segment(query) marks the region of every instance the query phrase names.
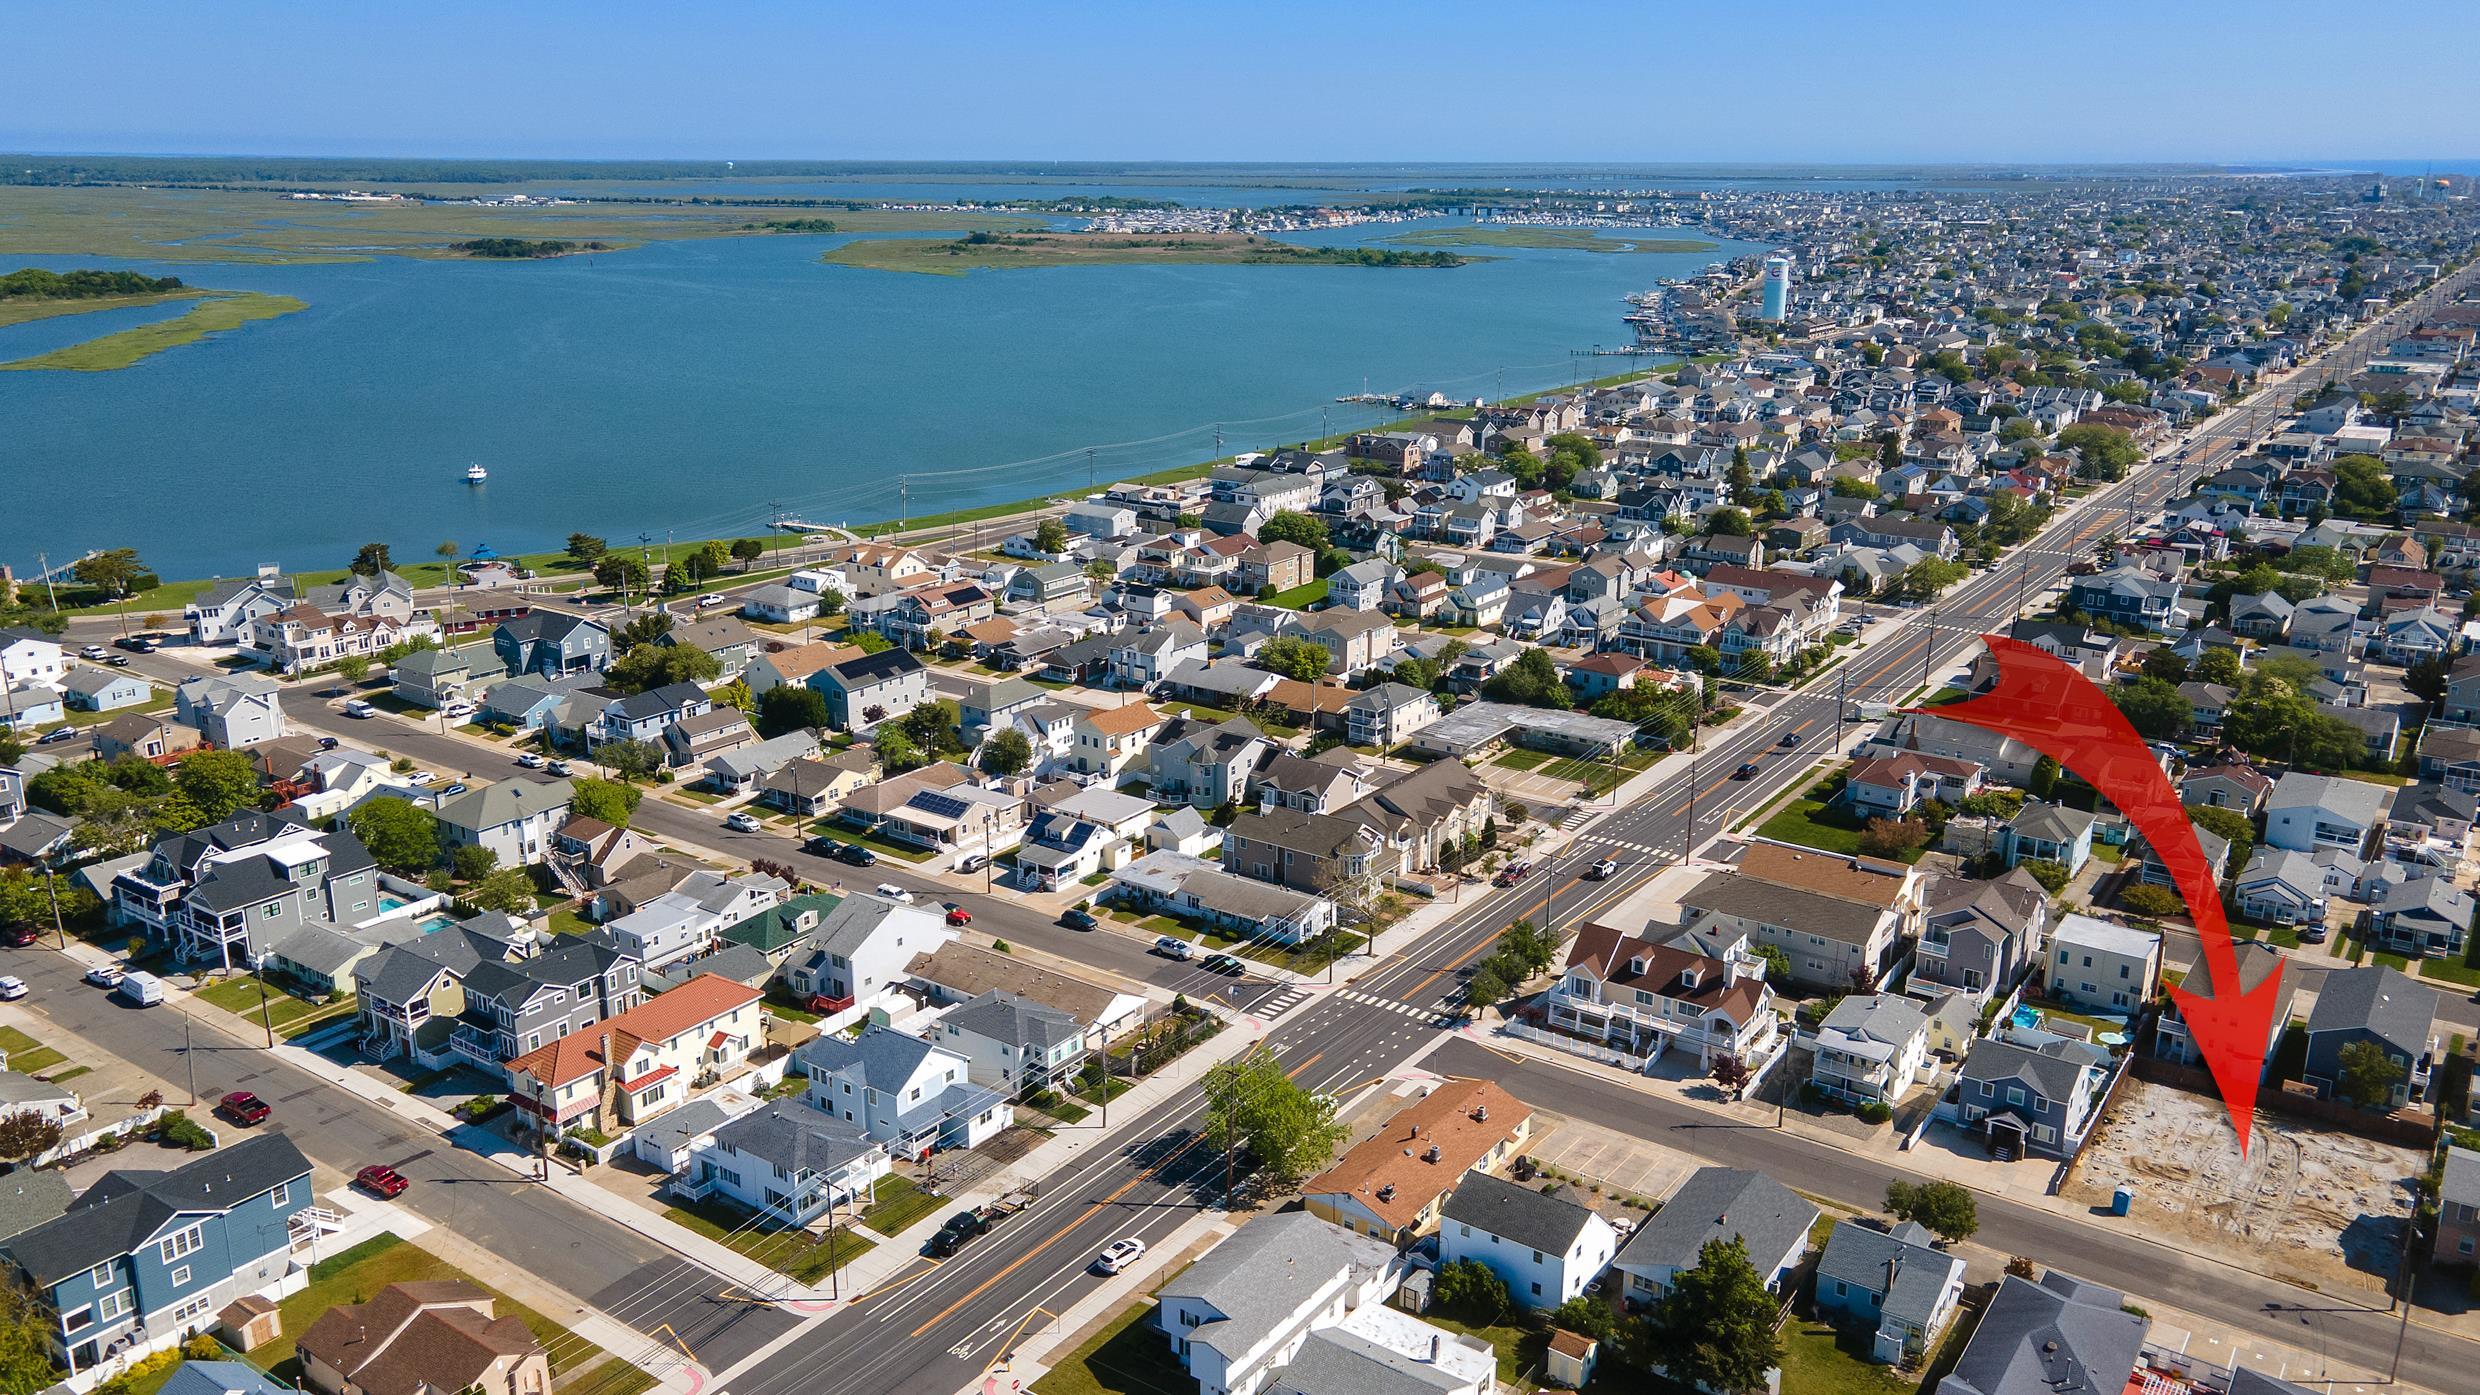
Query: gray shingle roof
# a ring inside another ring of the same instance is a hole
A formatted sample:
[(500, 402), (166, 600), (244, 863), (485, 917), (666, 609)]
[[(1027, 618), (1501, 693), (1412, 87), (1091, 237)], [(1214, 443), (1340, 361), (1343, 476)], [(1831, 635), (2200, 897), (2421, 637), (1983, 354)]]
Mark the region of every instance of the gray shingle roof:
[(1193, 1300), (1210, 1306), (1224, 1317), (1191, 1329), (1188, 1335), (1233, 1358), (1257, 1346), (1297, 1311), (1307, 1291), (1344, 1272), (1355, 1262), (1351, 1236), (1304, 1211), (1264, 1215), (1246, 1224), (1156, 1291), (1159, 1298)]
[(804, 1172), (831, 1173), (881, 1146), (867, 1138), (859, 1126), (843, 1121), (801, 1098), (779, 1099), (716, 1130), (716, 1141), (769, 1162), (788, 1176)]
[(2138, 1360), (2150, 1320), (2122, 1311), (2122, 1294), (2054, 1271), (2037, 1284), (2011, 1275), (2005, 1278), (1952, 1373), (1940, 1384), (1939, 1395), (2119, 1395)]
[(1667, 1266), (1674, 1269), (1694, 1266), (1705, 1242), (1736, 1236), (1744, 1240), (1751, 1259), (1763, 1267), (1785, 1253), (1818, 1219), (1819, 1209), (1764, 1174), (1737, 1168), (1703, 1167), (1691, 1175), (1657, 1213), (1641, 1225), (1613, 1261), (1621, 1268)]
[(2425, 1047), (2438, 1002), (2437, 993), (2386, 967), (2369, 966), (2328, 972), (2321, 984), (2307, 1024), (2310, 1033), (2364, 1029), (2412, 1058), (2417, 1056)]
[(2035, 1087), (2046, 1100), (2063, 1101), (2070, 1099), (2086, 1069), (2083, 1063), (2067, 1057), (1992, 1038), (1980, 1038), (1971, 1043), (1958, 1078), (1965, 1083), (1996, 1082), (2017, 1078)]
[(1475, 1170), (1461, 1177), (1443, 1209), (1443, 1218), (1551, 1255), (1565, 1255), (1593, 1215), (1591, 1209), (1559, 1195), (1553, 1195)]
[(1933, 1248), (1931, 1233), (1913, 1222), (1898, 1223), (1890, 1231), (1847, 1219), (1834, 1227), (1818, 1260), (1818, 1280), (1837, 1279), (1855, 1289), (1879, 1295), (1884, 1315), (1925, 1329), (1959, 1259)]
[[(217, 1213), (278, 1185), (308, 1175), (312, 1166), (287, 1135), (277, 1132), (254, 1135), (172, 1170), (161, 1172), (116, 1171), (107, 1173), (75, 1201), (66, 1214), (26, 1230), (0, 1246), (42, 1288), (102, 1263), (125, 1255), (154, 1236), (173, 1217), (184, 1212)], [(268, 1253), (283, 1248), (283, 1219), (278, 1217)]]
[(1070, 1014), (1000, 989), (994, 989), (948, 1012), (942, 1023), (1006, 1044), (1034, 1048), (1045, 1053), (1061, 1042), (1079, 1037), (1083, 1026)]

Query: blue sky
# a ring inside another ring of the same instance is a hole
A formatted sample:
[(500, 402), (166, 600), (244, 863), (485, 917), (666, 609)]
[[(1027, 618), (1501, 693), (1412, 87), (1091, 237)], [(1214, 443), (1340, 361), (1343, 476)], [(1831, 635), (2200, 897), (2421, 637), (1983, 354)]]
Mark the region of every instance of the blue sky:
[(8, 6), (9, 76), (0, 85), (0, 150), (678, 158), (1877, 162), (1900, 161), (2342, 161), (2480, 156), (2480, 110), (2462, 65), (2480, 46), (2480, 5), (2082, 0), (2069, 4), (1777, 0), (1773, 3), (1330, 3), (1082, 0), (1059, 4), (499, 0), (111, 3), (18, 0)]

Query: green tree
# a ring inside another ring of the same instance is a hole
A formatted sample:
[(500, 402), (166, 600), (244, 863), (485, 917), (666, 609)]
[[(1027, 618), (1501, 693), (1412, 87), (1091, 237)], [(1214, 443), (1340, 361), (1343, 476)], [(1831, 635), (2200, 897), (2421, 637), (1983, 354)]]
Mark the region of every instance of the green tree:
[(1259, 530), (1257, 535), (1261, 543), (1289, 542), (1322, 554), (1331, 545), (1329, 532), (1325, 523), (1312, 515), (1293, 510), (1275, 512)]
[(1045, 518), (1037, 525), (1034, 536), (1036, 549), (1046, 554), (1059, 554), (1067, 552), (1071, 544), (1070, 534), (1063, 521), (1057, 518)]
[(400, 798), (380, 797), (367, 800), (347, 815), (347, 826), (382, 870), (401, 875), (413, 875), (428, 869), (440, 859), (437, 819), (428, 808)]
[(2143, 676), (2167, 685), (2174, 685), (2188, 681), (2190, 673), (2189, 663), (2168, 645), (2161, 645), (2147, 653), (2142, 664)]
[(1564, 1302), (1551, 1312), (1550, 1321), (1554, 1328), (1574, 1332), (1607, 1346), (1615, 1342), (1620, 1332), (1618, 1315), (1606, 1301), (1591, 1295), (1580, 1295)]
[(592, 574), (598, 585), (614, 591), (644, 592), (650, 577), (649, 569), (641, 558), (623, 553), (606, 553), (598, 556), (592, 564)]
[(2026, 782), (2026, 789), (2032, 798), (2045, 801), (2051, 800), (2062, 772), (2059, 763), (2047, 755), (2040, 756)]
[(0, 1282), (0, 1395), (31, 1395), (56, 1383), (62, 1374), (51, 1358), (50, 1336), (57, 1322), (26, 1285), (11, 1279)]
[(1248, 1054), (1210, 1067), (1201, 1082), (1206, 1104), (1205, 1135), (1227, 1148), (1244, 1148), (1268, 1182), (1278, 1187), (1289, 1187), (1325, 1166), (1349, 1132), (1334, 1119), (1334, 1101), (1305, 1089), (1289, 1077), (1278, 1060), (1261, 1046)]
[(333, 669), (337, 676), (348, 683), (358, 684), (367, 678), (372, 668), (372, 659), (363, 655), (347, 655), (334, 661)]
[(803, 685), (779, 684), (757, 698), (756, 726), (760, 735), (767, 738), (802, 729), (823, 730), (831, 724), (828, 706), (823, 695)]
[(587, 776), (571, 780), (571, 810), (574, 815), (598, 820), (617, 828), (627, 828), (644, 793), (639, 788), (625, 782)]
[(1573, 706), (1573, 696), (1559, 674), (1555, 663), (1547, 651), (1528, 647), (1516, 660), (1482, 684), (1482, 694), (1490, 700), (1564, 711)]
[(1906, 569), (1892, 589), (1900, 598), (1925, 601), (1933, 598), (1968, 575), (1970, 570), (1961, 563), (1931, 556), (1914, 563)]
[(2190, 673), (2195, 680), (2234, 688), (2241, 680), (2243, 667), (2237, 651), (2224, 647), (2212, 647), (2203, 652), (2190, 667)]
[(2190, 822), (2236, 845), (2250, 843), (2254, 838), (2253, 824), (2246, 815), (2234, 809), (2204, 805), (2188, 805), (2185, 810)]
[(2125, 887), (2119, 894), (2118, 900), (2122, 907), (2141, 916), (2162, 918), (2180, 915), (2186, 911), (2186, 902), (2176, 893), (2164, 887), (2140, 882)]
[(941, 698), (919, 704), (898, 719), (897, 725), (921, 750), (934, 754), (961, 753), (962, 748), (959, 733), (961, 718), (959, 706), (954, 700)]
[(364, 576), (374, 576), (393, 570), (391, 552), (388, 544), (381, 542), (369, 542), (360, 548), (349, 566), (351, 572)]
[(1033, 753), (1030, 741), (1021, 731), (1011, 728), (994, 734), (983, 743), (978, 762), (983, 772), (998, 776), (1013, 776), (1023, 773), (1032, 763)]
[(460, 844), (451, 848), (449, 860), (452, 873), (460, 882), (479, 882), (499, 869), (499, 855), (491, 848), (477, 844)]
[(1740, 508), (1726, 507), (1715, 510), (1706, 520), (1706, 531), (1713, 536), (1747, 537), (1752, 534), (1753, 526), (1748, 514)]
[(115, 599), (124, 598), (140, 587), (141, 581), (150, 579), (150, 574), (133, 549), (119, 548), (99, 552), (79, 560), (72, 566), (71, 573), (77, 581)]
[(600, 764), (625, 780), (639, 781), (648, 780), (664, 767), (665, 757), (663, 750), (653, 742), (631, 738), (607, 742), (596, 748), (594, 757)]
[(1443, 1264), (1437, 1272), (1432, 1292), (1433, 1303), (1443, 1314), (1474, 1326), (1493, 1327), (1509, 1313), (1511, 1298), (1507, 1285), (1487, 1266), (1475, 1260), (1466, 1259)]
[(632, 617), (611, 633), (615, 652), (625, 654), (641, 646), (650, 645), (669, 635), (675, 627), (675, 619), (668, 611), (652, 609)]
[(1264, 641), (1251, 661), (1261, 669), (1301, 681), (1313, 681), (1325, 675), (1332, 667), (1332, 652), (1316, 641), (1302, 636), (1279, 635)]
[(2331, 467), (2335, 473), (2334, 506), (2336, 511), (2364, 519), (2379, 519), (2391, 516), (2399, 506), (2397, 490), (2383, 463), (2375, 457), (2362, 454), (2337, 456)]
[(2193, 725), (2193, 703), (2168, 683), (2150, 676), (2116, 687), (2110, 694), (2114, 703), (2138, 733), (2150, 739), (2171, 740), (2183, 738)]
[(2017, 865), (2053, 896), (2062, 891), (2072, 878), (2072, 874), (2061, 862), (2045, 859), (2025, 859)]
[(730, 556), (740, 563), (743, 573), (749, 571), (754, 563), (765, 555), (766, 547), (763, 540), (755, 538), (741, 538), (733, 541), (729, 547)]
[(2404, 683), (2406, 689), (2426, 702), (2433, 704), (2442, 700), (2446, 690), (2447, 677), (2455, 661), (2443, 656), (2420, 659), (2407, 668)]
[(2059, 449), (2077, 452), (2080, 462), (2078, 473), (2086, 477), (2108, 481), (2123, 479), (2142, 459), (2142, 453), (2126, 431), (2098, 422), (2081, 422), (2066, 428), (2057, 435)]
[(1643, 1341), (1649, 1362), (1675, 1381), (1724, 1392), (1746, 1392), (1764, 1388), (1767, 1371), (1779, 1365), (1784, 1351), (1775, 1326), (1778, 1305), (1748, 1256), (1743, 1240), (1734, 1237), (1706, 1241), (1694, 1266), (1674, 1273), (1669, 1287), (1648, 1312), (1643, 1327)]
[(536, 888), (529, 873), (524, 869), (511, 867), (493, 871), (465, 891), (460, 899), (477, 910), (516, 914), (534, 911), (538, 903)]
[(581, 566), (592, 567), (608, 550), (608, 545), (603, 538), (582, 532), (575, 532), (568, 536), (565, 549), (566, 555)]
[(1835, 478), (1829, 486), (1830, 492), (1836, 496), (1859, 499), (1874, 500), (1882, 497), (1882, 491), (1879, 485), (1871, 481), (1846, 476)]
[(1926, 847), (1931, 836), (1925, 822), (1916, 818), (1899, 819), (1870, 818), (1859, 836), (1858, 850), (1869, 856), (1883, 858), (1898, 858)]
[(902, 774), (926, 764), (928, 760), (900, 726), (890, 723), (877, 728), (872, 739), (884, 775)]
[(1486, 960), (1473, 970), (1465, 985), (1464, 1001), (1466, 1006), (1477, 1014), (1485, 1011), (1504, 1001), (1513, 989), (1498, 963)]
[(1884, 1209), (1897, 1218), (1920, 1224), (1950, 1245), (1968, 1238), (1977, 1231), (1977, 1211), (1975, 1199), (1967, 1189), (1949, 1181), (1931, 1181), (1919, 1184), (1897, 1181), (1887, 1184)]
[(643, 643), (631, 648), (609, 666), (604, 677), (608, 686), (625, 693), (643, 692), (676, 683), (706, 683), (720, 676), (720, 662), (710, 653), (696, 645)]
[(197, 809), (203, 823), (215, 823), (257, 806), (262, 796), (256, 770), (248, 756), (235, 750), (198, 751), (181, 758), (174, 767), (174, 789)]
[(2359, 1041), (2344, 1046), (2339, 1053), (2340, 1077), (2336, 1086), (2342, 1097), (2361, 1109), (2375, 1111), (2391, 1108), (2396, 1090), (2407, 1077), (2407, 1068), (2375, 1041)]

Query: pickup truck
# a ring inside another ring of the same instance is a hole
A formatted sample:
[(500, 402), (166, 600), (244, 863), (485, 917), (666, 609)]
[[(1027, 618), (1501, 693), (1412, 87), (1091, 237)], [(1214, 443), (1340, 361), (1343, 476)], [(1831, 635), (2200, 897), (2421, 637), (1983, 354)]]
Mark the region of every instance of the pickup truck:
[(959, 1212), (949, 1218), (927, 1243), (927, 1251), (932, 1257), (945, 1258), (952, 1256), (1000, 1222), (1029, 1206), (1033, 1198), (1030, 1192), (1019, 1191), (1006, 1194), (987, 1204)]

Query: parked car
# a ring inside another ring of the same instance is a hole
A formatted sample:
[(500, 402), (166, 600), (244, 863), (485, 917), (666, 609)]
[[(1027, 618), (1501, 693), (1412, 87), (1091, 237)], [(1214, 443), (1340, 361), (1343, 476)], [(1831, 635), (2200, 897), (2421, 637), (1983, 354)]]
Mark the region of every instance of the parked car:
[(114, 654), (103, 660), (107, 665), (116, 668), (125, 668), (129, 666), (131, 661), (126, 655)]
[(893, 883), (880, 883), (875, 889), (878, 895), (901, 904), (911, 904), (915, 898), (910, 891)]
[(159, 1005), (165, 1001), (166, 995), (161, 983), (154, 975), (141, 971), (124, 973), (113, 990), (115, 994), (131, 1006), (143, 1008)]
[(29, 991), (28, 987), (22, 979), (14, 975), (0, 976), (0, 1001), (14, 1001), (26, 997)]
[(529, 769), (539, 769), (545, 766), (546, 762), (545, 758), (537, 752), (526, 752), (516, 757), (516, 763), (519, 767)]
[(340, 744), (339, 738), (331, 736), (323, 736), (318, 739), (318, 745), (321, 750), (335, 750)]
[(2310, 923), (2299, 927), (2298, 936), (2303, 943), (2320, 944), (2326, 941), (2328, 934), (2326, 926), (2321, 923)]
[(4, 932), (0, 932), (0, 944), (10, 948), (23, 948), (35, 945), (39, 940), (39, 932), (32, 924), (21, 924), (8, 927)]
[(1615, 859), (1608, 857), (1603, 857), (1590, 864), (1585, 873), (1586, 879), (1596, 881), (1604, 880), (1616, 873), (1619, 865)]
[(124, 636), (113, 641), (115, 646), (131, 652), (143, 653), (152, 651), (154, 645), (145, 636)]
[(872, 850), (858, 844), (844, 844), (833, 854), (837, 860), (855, 867), (870, 867), (876, 865), (879, 856)]
[(85, 735), (80, 729), (74, 726), (64, 725), (46, 733), (37, 739), (36, 745), (54, 744), (78, 739)]
[(392, 1199), (401, 1195), (409, 1188), (409, 1180), (393, 1168), (383, 1165), (369, 1165), (355, 1173), (355, 1183), (383, 1199)]
[(234, 1091), (224, 1095), (218, 1103), (215, 1112), (240, 1126), (249, 1127), (262, 1123), (272, 1115), (272, 1109), (267, 1103), (250, 1091)]
[(955, 903), (946, 903), (944, 907), (946, 925), (953, 927), (966, 926), (972, 924), (972, 915), (967, 909)]
[(695, 608), (699, 610), (709, 610), (730, 604), (731, 598), (725, 595), (718, 594), (701, 597), (696, 603)]
[(745, 811), (736, 811), (725, 818), (725, 826), (732, 831), (747, 833), (756, 833), (761, 831), (762, 825), (756, 817)]
[(358, 719), (366, 719), (376, 716), (377, 709), (367, 701), (359, 698), (348, 700), (342, 710), (346, 716)]
[(459, 795), (467, 791), (468, 786), (461, 782), (454, 782), (437, 791), (440, 797), (445, 798)]
[(1206, 971), (1224, 976), (1237, 977), (1244, 975), (1246, 971), (1240, 961), (1229, 955), (1217, 953), (1209, 956), (1204, 960), (1202, 966)]
[(1188, 961), (1193, 957), (1194, 948), (1191, 942), (1168, 935), (1157, 937), (1152, 947), (1154, 952), (1176, 961)]
[(459, 701), (448, 705), (442, 709), (443, 715), (451, 719), (461, 719), (473, 715), (476, 709), (472, 703)]
[(1108, 1244), (1096, 1258), (1094, 1266), (1101, 1274), (1116, 1275), (1142, 1257), (1146, 1251), (1145, 1241), (1136, 1237), (1126, 1237)]
[(1494, 879), (1494, 884), (1500, 887), (1512, 887), (1526, 878), (1532, 870), (1530, 863), (1518, 861), (1509, 864), (1500, 871)]
[(80, 657), (91, 661), (103, 659), (107, 652), (103, 645), (97, 644), (88, 644), (79, 649)]
[(119, 984), (124, 976), (124, 970), (117, 965), (107, 964), (89, 969), (83, 976), (83, 981), (89, 985), (106, 988), (114, 988)]
[(988, 1232), (993, 1226), (1024, 1209), (1031, 1201), (1030, 1193), (1010, 1192), (989, 1203), (952, 1215), (925, 1245), (927, 1252), (935, 1257), (951, 1256), (974, 1239)]
[(954, 870), (960, 873), (969, 874), (981, 871), (989, 861), (985, 854), (978, 852), (964, 854), (956, 863)]
[(802, 852), (809, 855), (830, 858), (836, 857), (844, 846), (832, 838), (822, 835), (813, 835), (804, 839), (800, 848)]
[(1057, 923), (1066, 928), (1081, 931), (1091, 931), (1097, 929), (1100, 922), (1091, 913), (1081, 908), (1072, 907), (1062, 912)]
[(572, 772), (572, 766), (568, 760), (560, 758), (555, 758), (548, 763), (547, 773), (556, 776), (569, 776)]

